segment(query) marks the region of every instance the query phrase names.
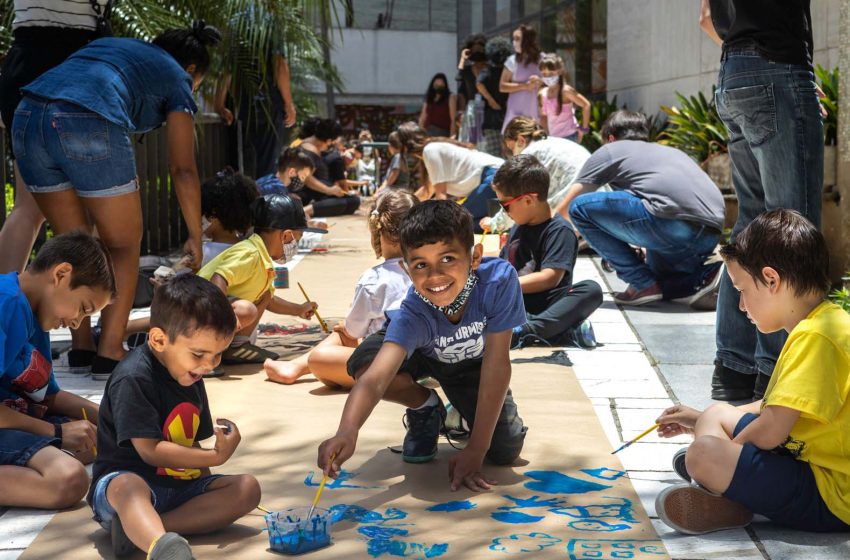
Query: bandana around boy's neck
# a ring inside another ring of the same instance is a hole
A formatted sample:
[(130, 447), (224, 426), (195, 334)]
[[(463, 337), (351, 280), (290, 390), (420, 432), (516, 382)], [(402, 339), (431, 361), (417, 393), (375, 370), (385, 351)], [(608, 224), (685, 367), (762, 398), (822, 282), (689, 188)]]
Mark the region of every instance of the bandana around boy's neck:
[(423, 301), (432, 308), (448, 316), (454, 315), (461, 310), (467, 301), (473, 289), (476, 285), (478, 281), (478, 277), (474, 270), (470, 270), (466, 283), (461, 291), (452, 303), (446, 306), (439, 306), (430, 301), (429, 299), (414, 288), (415, 294)]

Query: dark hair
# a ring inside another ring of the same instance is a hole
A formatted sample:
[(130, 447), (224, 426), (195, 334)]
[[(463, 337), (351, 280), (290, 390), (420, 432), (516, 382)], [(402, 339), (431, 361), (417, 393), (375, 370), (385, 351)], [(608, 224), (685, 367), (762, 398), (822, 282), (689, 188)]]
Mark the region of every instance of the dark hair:
[(517, 29), (521, 32), (521, 53), (517, 55), (517, 61), (523, 64), (538, 64), (541, 52), (537, 37), (537, 31), (533, 26), (525, 24), (520, 24)]
[(405, 253), (412, 249), (418, 248), (428, 244), (443, 242), (449, 244), (457, 239), (465, 248), (471, 248), (474, 243), (472, 216), (465, 208), (453, 201), (443, 200), (428, 200), (412, 207), (402, 222), (399, 234), (401, 249)]
[(82, 231), (75, 231), (53, 237), (43, 245), (27, 268), (31, 273), (38, 273), (45, 272), (57, 265), (68, 262), (72, 267), (70, 286), (72, 290), (82, 286), (105, 291), (113, 297), (117, 295), (116, 280), (111, 256), (106, 246), (100, 239)]
[(190, 337), (197, 331), (208, 329), (224, 337), (232, 337), (237, 326), (235, 313), (226, 295), (216, 286), (202, 277), (188, 274), (179, 274), (155, 289), (151, 309), (150, 326), (162, 329), (172, 342), (180, 336)]
[(286, 147), (278, 159), (277, 168), (281, 173), (287, 169), (292, 168), (298, 171), (307, 168), (315, 171), (315, 164), (311, 158), (303, 151), (297, 148), (292, 148)]
[(797, 211), (785, 209), (777, 209), (760, 214), (731, 241), (722, 247), (720, 253), (724, 260), (737, 262), (757, 282), (766, 284), (762, 273), (763, 267), (771, 267), (793, 288), (796, 295), (801, 296), (812, 293), (825, 296), (832, 286), (829, 277), (829, 256), (825, 240), (821, 232), (808, 220)]
[(206, 73), (210, 65), (210, 56), (206, 46), (215, 46), (220, 42), (222, 37), (217, 28), (206, 25), (203, 20), (195, 20), (190, 29), (169, 29), (160, 34), (153, 40), (153, 44), (168, 52), (184, 69), (193, 63), (196, 68), (196, 72), (202, 74)]
[[(442, 103), (447, 103), (450, 95), (451, 95), (451, 91), (447, 77), (444, 73), (437, 73), (432, 77), (425, 95), (425, 101), (430, 104), (435, 102)], [(439, 100), (435, 98), (438, 94), (435, 88), (434, 83), (438, 80), (442, 80), (446, 85), (446, 90), (443, 97), (442, 96)]]
[(503, 66), (505, 62), (513, 53), (513, 48), (510, 40), (501, 36), (496, 36), (487, 41), (485, 48), (485, 52), (490, 65), (497, 69)]
[(478, 33), (480, 34), (471, 34), (465, 39), (464, 48), (470, 51), (468, 58), (468, 60), (474, 63), (477, 62), (485, 62), (487, 59), (485, 52), (485, 47), (487, 40), (486, 35)]
[(250, 204), (261, 195), (254, 180), (239, 173), (230, 167), (226, 167), (205, 181), (201, 187), (201, 213), (205, 216), (218, 219), (224, 229), (244, 233), (253, 225)]
[(511, 157), (497, 170), (492, 182), (493, 186), (505, 195), (511, 198), (530, 193), (536, 193), (540, 201), (546, 202), (548, 195), (550, 180), (549, 173), (535, 156), (528, 154), (520, 154)]
[(603, 125), (601, 132), (602, 137), (606, 142), (609, 135), (613, 136), (617, 140), (638, 140), (647, 141), (649, 137), (649, 129), (648, 122), (645, 115), (639, 112), (624, 110), (618, 110), (608, 117)]
[(315, 136), (319, 141), (328, 142), (335, 140), (343, 134), (343, 130), (339, 122), (333, 119), (321, 118), (313, 121), (309, 120), (305, 122), (304, 127), (308, 127), (309, 134), (304, 137)]
[(309, 117), (303, 121), (299, 130), (299, 138), (304, 139), (314, 135), (318, 124), (322, 119), (319, 117)]

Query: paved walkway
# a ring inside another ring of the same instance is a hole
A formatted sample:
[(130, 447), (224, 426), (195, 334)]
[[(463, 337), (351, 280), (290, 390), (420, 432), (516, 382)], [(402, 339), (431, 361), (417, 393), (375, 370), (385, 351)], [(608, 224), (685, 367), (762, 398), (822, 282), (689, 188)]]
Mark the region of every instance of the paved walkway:
[[(598, 262), (583, 256), (577, 264), (575, 279), (595, 279), (606, 291), (604, 304), (591, 318), (601, 347), (588, 351), (569, 348), (564, 355), (570, 361), (585, 392), (592, 402), (612, 446), (617, 447), (652, 424), (660, 411), (678, 400), (700, 408), (710, 404), (709, 388), (714, 345), (714, 313), (694, 312), (687, 307), (664, 303), (624, 311), (613, 303), (609, 292), (623, 289), (623, 284), (611, 275), (600, 275)], [(754, 523), (752, 528), (720, 532), (702, 537), (685, 537), (672, 532), (658, 520), (654, 507), (655, 496), (662, 487), (679, 481), (670, 464), (670, 459), (677, 449), (688, 443), (689, 438), (683, 437), (661, 441), (653, 434), (618, 454), (671, 557), (679, 559), (736, 559), (741, 558), (786, 559), (841, 559), (850, 557), (846, 535), (815, 535), (782, 530), (763, 522)], [(18, 557), (52, 517), (52, 513), (33, 510), (10, 510), (0, 515), (0, 560), (11, 560)], [(104, 383), (66, 375), (58, 380), (63, 387), (99, 401)]]

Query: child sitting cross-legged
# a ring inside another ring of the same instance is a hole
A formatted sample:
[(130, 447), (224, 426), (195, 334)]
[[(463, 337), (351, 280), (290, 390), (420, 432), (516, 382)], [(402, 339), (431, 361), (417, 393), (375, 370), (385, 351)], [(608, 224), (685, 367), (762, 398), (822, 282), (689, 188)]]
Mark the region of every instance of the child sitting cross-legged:
[(547, 201), (550, 179), (546, 169), (533, 155), (521, 154), (512, 157), (497, 171), (492, 186), (501, 205), (515, 224), (510, 231), (509, 238), (500, 255), (514, 266), (518, 274), (526, 312), (526, 323), (513, 329), (512, 348), (539, 342), (548, 345), (574, 344), (586, 347), (595, 347), (595, 338), (588, 317), (602, 304), (602, 289), (592, 280), (571, 283), (578, 250), (578, 241), (572, 229), (563, 217), (556, 213), (554, 217)]
[(223, 355), (223, 362), (231, 364), (262, 363), (267, 359), (276, 359), (278, 355), (255, 345), (250, 341), (262, 315), (267, 309), (275, 313), (310, 318), (316, 306), (315, 302), (293, 303), (274, 295), (275, 263), (283, 264), (295, 256), (298, 250), (298, 243), (304, 231), (325, 232), (307, 226), (306, 218), (300, 201), (283, 194), (267, 194), (252, 203), (254, 234), (222, 252), (199, 271), (198, 275), (210, 281), (231, 299), (238, 322), (238, 330), (231, 345)]
[(346, 319), (334, 327), (334, 332), (317, 345), (314, 349), (290, 361), (266, 360), (264, 367), (269, 380), (285, 384), (294, 383), (298, 378), (311, 372), (322, 382), (332, 388), (351, 388), (355, 381), (347, 372), (347, 362), (361, 339), (377, 332), (385, 324), (385, 312), (399, 308), (410, 287), (410, 278), (402, 266), (402, 257), (399, 241), (399, 231), (401, 223), (407, 213), (418, 201), (414, 195), (400, 190), (390, 190), (379, 195), (370, 214), (369, 223), (372, 245), (377, 257), (383, 258), (384, 262), (369, 269), (361, 276), (357, 284), (351, 308)]
[(116, 283), (110, 255), (101, 241), (85, 233), (69, 233), (47, 240), (25, 272), (0, 274), (0, 507), (70, 508), (84, 497), (89, 481), (83, 464), (92, 461), (98, 418), (98, 404), (60, 389), (53, 374), (49, 330), (62, 327), (77, 328), (83, 319), (103, 309), (116, 294)]
[(695, 534), (748, 525), (756, 512), (778, 524), (804, 531), (850, 531), (850, 329), (850, 315), (840, 307), (824, 299), (830, 287), (828, 251), (823, 237), (817, 228), (796, 211), (780, 209), (762, 213), (721, 250), (731, 282), (740, 295), (740, 307), (762, 333), (789, 332), (762, 400), (742, 406), (716, 404), (701, 412), (682, 405), (669, 408), (657, 419), (660, 436), (670, 437), (691, 432), (696, 438), (684, 454), (673, 458), (678, 475), (699, 485), (677, 484), (662, 491), (655, 502), (660, 518), (669, 526), (683, 533)]
[[(98, 447), (88, 499), (97, 521), (110, 532), (115, 556), (123, 557), (138, 549), (147, 552), (147, 559), (190, 560), (193, 554), (183, 535), (207, 533), (226, 527), (259, 505), (260, 487), (253, 475), (211, 475), (209, 468), (225, 464), (240, 443), (240, 433), (233, 422), (220, 418), (214, 428), (202, 377), (216, 366), (235, 333), (236, 320), (228, 300), (220, 290), (202, 278), (185, 273), (156, 288), (151, 308), (151, 327), (147, 343), (135, 348), (119, 363), (106, 385), (99, 418)], [(212, 449), (201, 448), (198, 442), (216, 436)]]
[(338, 476), (342, 464), (352, 456), (361, 428), (380, 399), (406, 405), (407, 432), (403, 446), (402, 460), (412, 463), (430, 462), (437, 453), (437, 440), (447, 412), (436, 392), (417, 383), (417, 378), (432, 377), (440, 383), (449, 401), (472, 428), (467, 447), (452, 457), (449, 463), (450, 486), (454, 491), (463, 486), (475, 491), (488, 490), (493, 483), (481, 471), (485, 457), (497, 465), (509, 465), (519, 456), (527, 430), (517, 412), (509, 387), (511, 372), (509, 349), (512, 329), (525, 321), (521, 292), (515, 269), (502, 259), (482, 258), (482, 245), (474, 245), (472, 215), (453, 201), (427, 201), (412, 207), (402, 223), (400, 233), (401, 252), (413, 285), (398, 311), (390, 312), (388, 324), (379, 332), (366, 338), (348, 361), (348, 371), (356, 380), (347, 400), (336, 435), (319, 445), (318, 466), (333, 477)]

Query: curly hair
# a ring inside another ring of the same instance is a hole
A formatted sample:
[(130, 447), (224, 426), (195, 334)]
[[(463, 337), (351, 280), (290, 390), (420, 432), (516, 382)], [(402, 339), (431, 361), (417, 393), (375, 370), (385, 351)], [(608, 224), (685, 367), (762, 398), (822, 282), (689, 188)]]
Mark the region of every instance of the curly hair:
[(369, 228), (371, 236), (371, 243), (377, 257), (382, 256), (381, 238), (382, 234), (388, 239), (395, 243), (400, 243), (400, 229), (402, 221), (410, 209), (420, 202), (413, 194), (402, 190), (390, 189), (379, 196), (373, 205), (369, 217)]
[(201, 212), (203, 216), (218, 219), (224, 229), (244, 233), (252, 226), (251, 204), (260, 194), (256, 184), (252, 179), (241, 174), (229, 167), (227, 167), (204, 182), (201, 187)]

